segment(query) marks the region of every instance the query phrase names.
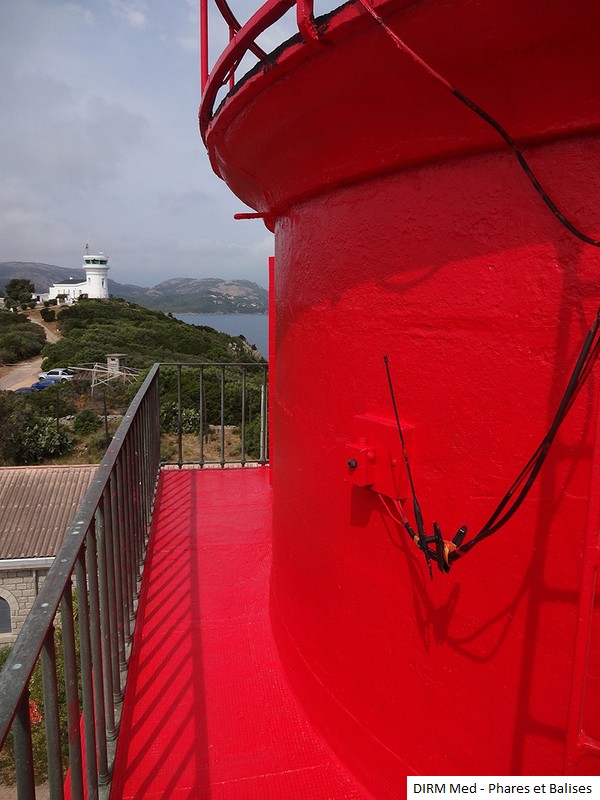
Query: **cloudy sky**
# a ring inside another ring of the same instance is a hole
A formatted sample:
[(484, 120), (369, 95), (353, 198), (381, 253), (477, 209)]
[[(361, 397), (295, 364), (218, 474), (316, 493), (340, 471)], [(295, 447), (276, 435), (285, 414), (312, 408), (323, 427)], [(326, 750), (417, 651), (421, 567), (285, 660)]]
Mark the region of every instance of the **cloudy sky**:
[[(118, 282), (149, 286), (176, 276), (241, 278), (267, 285), (267, 258), (272, 252), (272, 238), (261, 221), (233, 221), (233, 213), (247, 210), (212, 172), (198, 132), (197, 113), (199, 101), (197, 0), (0, 0), (0, 261), (37, 261), (69, 268), (80, 266), (85, 245), (110, 255), (111, 277)], [(245, 20), (243, 5), (259, 6), (257, 1), (238, 0), (236, 11)]]

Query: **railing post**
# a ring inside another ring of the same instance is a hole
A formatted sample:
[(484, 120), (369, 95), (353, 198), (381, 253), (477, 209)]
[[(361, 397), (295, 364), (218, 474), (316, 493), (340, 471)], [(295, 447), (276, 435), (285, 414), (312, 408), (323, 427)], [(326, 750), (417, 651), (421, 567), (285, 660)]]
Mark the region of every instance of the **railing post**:
[(178, 365), (177, 372), (177, 379), (178, 425), (178, 462), (180, 469), (183, 463), (182, 442), (182, 406), (181, 383), (181, 379), (182, 375), (181, 370), (181, 365)]
[(244, 467), (246, 461), (246, 366), (242, 365), (242, 377), (241, 400), (241, 462)]
[(133, 568), (134, 555), (132, 551), (132, 527), (131, 522), (132, 488), (131, 441), (127, 441), (122, 449), (123, 456), (118, 474), (119, 483), (118, 500), (119, 504), (120, 536), (121, 567), (122, 571), (121, 577), (123, 588), (125, 638), (126, 646), (132, 643), (132, 625), (134, 616), (133, 599), (135, 588), (133, 584)]
[(98, 573), (100, 617), (100, 629), (102, 644), (103, 680), (107, 738), (114, 740), (117, 734), (114, 710), (115, 698), (114, 679), (115, 671), (118, 675), (118, 667), (116, 625), (114, 617), (114, 607), (109, 588), (108, 568), (106, 548), (109, 505), (109, 500), (105, 494), (97, 514), (96, 536), (98, 560)]
[(221, 467), (224, 467), (225, 463), (225, 367), (222, 363), (220, 374), (220, 402), (221, 406), (220, 425), (220, 443)]
[(107, 726), (105, 708), (105, 698), (104, 675), (106, 667), (102, 657), (102, 631), (100, 611), (99, 565), (97, 556), (96, 523), (94, 518), (87, 534), (88, 576), (90, 607), (90, 635), (91, 645), (94, 709), (95, 718), (98, 767), (98, 780), (100, 785), (106, 785), (110, 779), (108, 767), (107, 742)]
[(78, 686), (78, 675), (76, 651), (72, 592), (70, 583), (68, 583), (61, 601), (61, 625), (62, 631), (68, 729), (69, 763), (69, 770), (71, 785), (71, 797), (75, 800), (84, 800), (80, 725), (80, 712)]
[(20, 699), (13, 724), (14, 746), (16, 769), (18, 800), (28, 800), (35, 797), (35, 783), (31, 731), (31, 726), (29, 702), (29, 692), (28, 687)]
[(199, 386), (199, 396), (200, 418), (200, 428), (199, 432), (200, 436), (200, 456), (199, 460), (200, 466), (204, 466), (204, 435), (205, 413), (205, 404), (204, 381), (204, 367), (200, 365)]
[(265, 463), (267, 459), (267, 433), (268, 429), (267, 418), (267, 370), (265, 366), (263, 369), (263, 382), (261, 388), (261, 403), (260, 442), (260, 462)]
[(44, 698), (44, 719), (46, 738), (46, 747), (48, 767), (48, 784), (52, 800), (64, 800), (64, 782), (61, 741), (56, 662), (56, 652), (54, 635), (55, 629), (53, 625), (48, 630), (41, 653), (43, 698)]
[(95, 714), (92, 683), (92, 653), (91, 649), (89, 607), (87, 589), (87, 575), (85, 555), (85, 547), (81, 548), (75, 569), (77, 592), (80, 653), (80, 665), (84, 734), (86, 785), (86, 797), (90, 800), (96, 800), (98, 793), (98, 779), (95, 730)]
[(139, 591), (140, 568), (142, 557), (144, 518), (144, 502), (145, 496), (143, 480), (142, 455), (145, 452), (142, 439), (143, 428), (141, 422), (134, 424), (133, 439), (134, 457), (132, 467), (133, 499), (133, 542), (134, 564), (134, 598), (137, 602)]
[(200, 68), (201, 92), (202, 94), (208, 80), (209, 71), (208, 64), (208, 27), (209, 23), (208, 14), (208, 0), (200, 0)]
[(126, 646), (129, 642), (129, 634), (128, 630), (129, 618), (126, 595), (127, 597), (126, 577), (124, 577), (125, 562), (125, 555), (123, 545), (123, 537), (124, 521), (122, 512), (123, 494), (122, 467), (122, 453), (115, 465), (114, 476), (114, 492), (111, 492), (112, 500), (112, 550), (116, 606), (119, 637), (119, 657), (120, 669), (125, 670), (127, 662)]
[[(229, 90), (233, 89), (235, 84), (235, 65), (233, 65), (230, 72), (229, 79)], [(229, 39), (230, 43), (233, 40), (236, 33), (236, 28), (229, 24)]]

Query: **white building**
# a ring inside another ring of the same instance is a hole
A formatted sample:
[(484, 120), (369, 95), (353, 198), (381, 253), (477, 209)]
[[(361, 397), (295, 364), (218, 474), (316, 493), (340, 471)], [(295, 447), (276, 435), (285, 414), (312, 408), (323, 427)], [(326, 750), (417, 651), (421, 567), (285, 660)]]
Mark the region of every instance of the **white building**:
[(82, 282), (76, 279), (69, 279), (63, 282), (55, 284), (49, 287), (48, 299), (56, 299), (60, 296), (68, 303), (75, 301), (83, 294), (90, 298), (103, 299), (109, 297), (108, 286), (108, 257), (101, 252), (93, 254), (88, 251), (90, 247), (86, 246), (83, 267), (87, 278)]

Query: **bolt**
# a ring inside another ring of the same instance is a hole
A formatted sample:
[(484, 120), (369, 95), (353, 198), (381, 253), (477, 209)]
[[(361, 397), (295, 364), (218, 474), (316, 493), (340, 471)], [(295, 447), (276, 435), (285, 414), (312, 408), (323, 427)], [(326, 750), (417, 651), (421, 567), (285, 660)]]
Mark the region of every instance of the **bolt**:
[(350, 469), (354, 469), (357, 467), (358, 463), (356, 459), (352, 459), (348, 460), (347, 464)]

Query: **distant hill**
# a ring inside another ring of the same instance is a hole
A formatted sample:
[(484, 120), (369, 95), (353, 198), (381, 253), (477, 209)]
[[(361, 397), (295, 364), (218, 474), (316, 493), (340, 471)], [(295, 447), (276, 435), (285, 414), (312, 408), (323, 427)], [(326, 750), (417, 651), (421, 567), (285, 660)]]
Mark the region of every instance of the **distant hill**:
[[(122, 284), (109, 279), (109, 291), (111, 295), (131, 301), (150, 309), (174, 313), (266, 313), (268, 309), (268, 292), (256, 283), (243, 280), (226, 280), (218, 278), (185, 278), (181, 277), (168, 280), (150, 288), (127, 284)], [(51, 285), (73, 277), (82, 281), (86, 278), (83, 269), (72, 270), (48, 264), (35, 262), (0, 262), (0, 289), (12, 278), (26, 278), (32, 281), (37, 292), (46, 293)]]

